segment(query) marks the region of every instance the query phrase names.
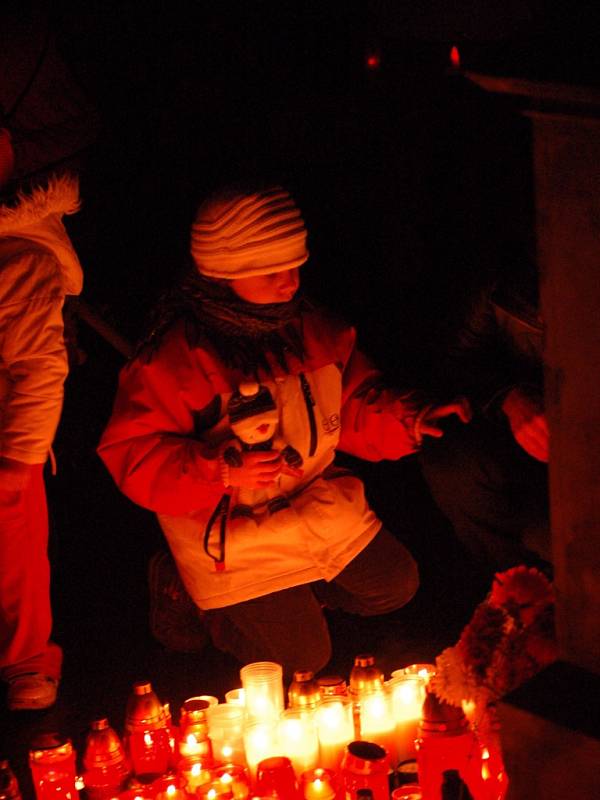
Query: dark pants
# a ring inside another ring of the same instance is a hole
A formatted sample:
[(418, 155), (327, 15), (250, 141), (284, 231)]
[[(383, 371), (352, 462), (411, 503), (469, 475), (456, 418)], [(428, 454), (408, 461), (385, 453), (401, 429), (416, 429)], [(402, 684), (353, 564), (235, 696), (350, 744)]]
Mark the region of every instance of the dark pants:
[(310, 670), (316, 673), (326, 665), (331, 656), (331, 643), (327, 623), (322, 610), (323, 605), (363, 616), (372, 616), (387, 613), (405, 605), (417, 591), (419, 581), (416, 563), (406, 548), (390, 533), (382, 528), (365, 549), (360, 553), (329, 583), (322, 581), (290, 588), (210, 612), (206, 616), (213, 641), (217, 648), (232, 653), (242, 664), (265, 660), (281, 663), (286, 675), (291, 676), (295, 670)]
[(516, 443), (508, 426), (479, 418), (467, 425), (450, 426), (442, 439), (428, 439), (419, 457), (422, 472), (437, 505), (453, 526), (455, 533), (476, 568), (487, 575), (521, 563), (532, 564), (551, 561), (548, 510), (547, 466), (531, 457)]

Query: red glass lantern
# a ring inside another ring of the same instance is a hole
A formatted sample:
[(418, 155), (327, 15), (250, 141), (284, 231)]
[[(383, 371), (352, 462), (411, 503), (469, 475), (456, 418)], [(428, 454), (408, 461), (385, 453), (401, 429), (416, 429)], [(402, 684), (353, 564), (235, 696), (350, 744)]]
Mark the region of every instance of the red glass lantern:
[(291, 760), (284, 756), (278, 756), (265, 759), (257, 765), (256, 794), (263, 796), (273, 796), (285, 800), (300, 800), (301, 796), (299, 787)]
[(164, 709), (149, 683), (141, 682), (135, 684), (128, 701), (126, 710), (124, 744), (134, 773), (137, 777), (160, 776), (167, 771), (172, 760), (171, 737)]
[(37, 800), (78, 800), (79, 793), (76, 787), (76, 754), (71, 741), (57, 733), (41, 734), (33, 743), (29, 756), (29, 761)]
[(390, 768), (389, 755), (386, 749), (375, 743), (366, 741), (354, 741), (347, 746), (341, 767), (341, 780), (345, 796), (349, 800), (355, 800), (358, 796), (359, 791), (364, 789), (371, 791), (374, 800), (389, 800), (389, 777)]
[(93, 721), (86, 738), (83, 756), (84, 773), (83, 778), (87, 796), (91, 800), (110, 800), (124, 788), (130, 771), (125, 752), (120, 739), (105, 717)]
[(419, 781), (423, 796), (430, 800), (442, 800), (441, 787), (444, 780), (444, 772), (455, 770), (466, 784), (474, 799), (481, 800), (487, 797), (481, 775), (481, 752), (479, 744), (469, 725), (461, 709), (443, 702), (432, 692), (428, 692), (423, 707), (423, 713), (419, 728), (419, 737), (416, 743)]

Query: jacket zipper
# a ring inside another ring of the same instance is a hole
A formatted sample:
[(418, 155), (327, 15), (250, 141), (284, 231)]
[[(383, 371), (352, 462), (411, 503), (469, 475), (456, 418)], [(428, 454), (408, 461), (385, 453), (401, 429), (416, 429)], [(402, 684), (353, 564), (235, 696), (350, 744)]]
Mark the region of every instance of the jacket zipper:
[(315, 402), (309, 383), (304, 373), (300, 372), (299, 375), (300, 382), (307, 410), (310, 432), (310, 442), (308, 456), (313, 456), (316, 450), (317, 444), (317, 428), (314, 410)]

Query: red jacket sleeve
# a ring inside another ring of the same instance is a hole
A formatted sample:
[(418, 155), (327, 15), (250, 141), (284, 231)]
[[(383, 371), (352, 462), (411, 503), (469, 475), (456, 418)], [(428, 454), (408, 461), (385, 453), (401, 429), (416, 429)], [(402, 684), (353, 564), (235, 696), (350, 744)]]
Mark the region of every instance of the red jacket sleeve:
[(203, 508), (214, 508), (225, 491), (221, 481), (216, 450), (194, 436), (194, 416), (216, 399), (214, 389), (200, 367), (197, 359), (181, 337), (168, 335), (148, 364), (138, 358), (123, 368), (112, 415), (100, 441), (98, 452), (120, 489), (134, 502), (157, 513), (179, 515)]
[(412, 391), (405, 392), (384, 387), (380, 372), (356, 346), (356, 332), (351, 328), (344, 332), (343, 345), (343, 385), (341, 419), (341, 432), (339, 449), (367, 460), (374, 461), (385, 459), (394, 460), (417, 451), (413, 431), (415, 417), (424, 403), (419, 393)]

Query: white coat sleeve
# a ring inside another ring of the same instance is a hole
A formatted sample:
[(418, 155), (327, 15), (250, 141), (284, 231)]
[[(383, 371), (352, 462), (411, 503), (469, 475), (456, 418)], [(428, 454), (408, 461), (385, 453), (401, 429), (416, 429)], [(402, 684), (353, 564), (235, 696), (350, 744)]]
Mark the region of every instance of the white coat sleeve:
[(68, 361), (63, 339), (62, 307), (64, 299), (59, 266), (53, 256), (45, 252), (31, 251), (20, 255), (17, 263), (3, 268), (0, 295), (0, 353), (4, 382), (0, 455), (31, 464), (45, 462), (59, 422), (63, 398), (63, 386), (68, 370)]

